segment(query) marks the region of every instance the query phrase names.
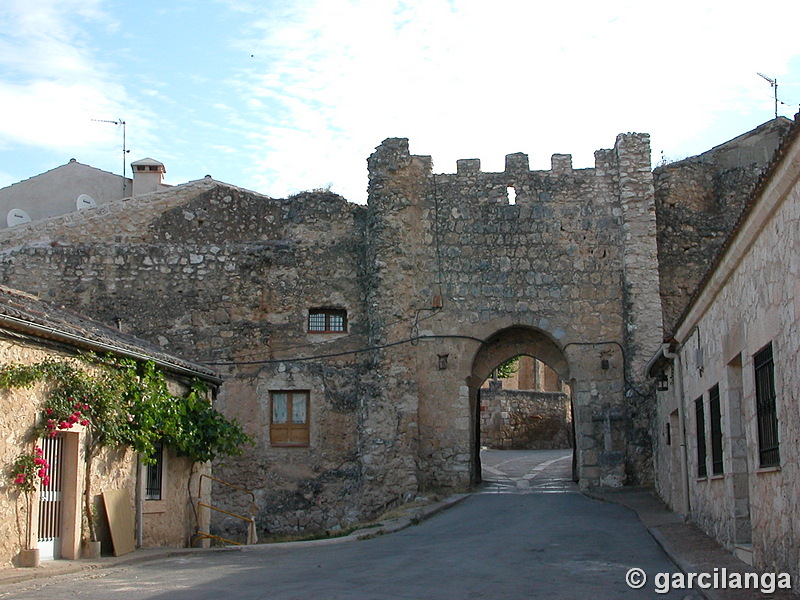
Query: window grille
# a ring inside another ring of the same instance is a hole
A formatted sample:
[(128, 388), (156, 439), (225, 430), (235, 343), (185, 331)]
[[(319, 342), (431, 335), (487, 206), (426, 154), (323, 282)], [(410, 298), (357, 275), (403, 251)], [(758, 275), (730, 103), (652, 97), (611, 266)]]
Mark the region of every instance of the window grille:
[(347, 332), (347, 311), (339, 309), (328, 309), (314, 308), (309, 311), (308, 328), (308, 332), (325, 333)]
[(721, 411), (719, 385), (715, 385), (709, 392), (709, 402), (711, 442), (712, 474), (716, 475), (723, 474), (724, 470), (723, 453)]
[(756, 404), (760, 467), (776, 466), (780, 464), (776, 394), (772, 343), (771, 343), (754, 356), (754, 363), (756, 395)]
[(696, 426), (697, 448), (698, 469), (697, 474), (698, 477), (707, 477), (707, 467), (706, 463), (707, 453), (705, 434), (705, 414), (704, 409), (703, 398), (702, 396), (695, 401)]
[(163, 462), (163, 443), (158, 441), (155, 445), (155, 452), (151, 458), (156, 462), (146, 465), (145, 500), (162, 500)]

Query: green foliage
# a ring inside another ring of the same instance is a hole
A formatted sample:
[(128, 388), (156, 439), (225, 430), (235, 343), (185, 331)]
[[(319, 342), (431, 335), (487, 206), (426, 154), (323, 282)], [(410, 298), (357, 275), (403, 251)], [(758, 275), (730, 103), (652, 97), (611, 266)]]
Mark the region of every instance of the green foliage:
[(496, 372), (498, 378), (503, 379), (509, 378), (513, 376), (519, 369), (519, 356), (517, 356), (508, 360), (497, 367)]
[(219, 455), (241, 455), (244, 443), (253, 443), (237, 423), (230, 421), (212, 407), (203, 382), (195, 381), (185, 396), (170, 394), (164, 374), (150, 361), (142, 363), (127, 359), (91, 356), (84, 359), (95, 367), (90, 371), (80, 367), (76, 361), (47, 360), (31, 365), (12, 364), (0, 367), (0, 387), (30, 387), (40, 381), (49, 386), (37, 431), (39, 435), (55, 436), (60, 431), (83, 425), (88, 431), (90, 456), (101, 446), (127, 445), (148, 457), (154, 455), (156, 442), (162, 440), (181, 454), (200, 462), (209, 461)]

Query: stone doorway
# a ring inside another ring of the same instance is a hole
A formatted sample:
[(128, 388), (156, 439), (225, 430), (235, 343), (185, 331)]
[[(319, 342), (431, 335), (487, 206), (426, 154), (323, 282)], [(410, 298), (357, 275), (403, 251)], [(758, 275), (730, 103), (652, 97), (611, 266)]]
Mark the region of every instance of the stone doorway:
[[(566, 428), (565, 441), (556, 445), (573, 447), (574, 427), (568, 364), (566, 357), (554, 340), (544, 332), (529, 326), (514, 326), (495, 332), (478, 350), (473, 360), (471, 376), (469, 380), (472, 427), (473, 485), (482, 482), (481, 449), (493, 430), (489, 421), (494, 420), (497, 432), (492, 445), (511, 448), (515, 445), (530, 446), (532, 434), (537, 429), (535, 425), (541, 415), (527, 405), (532, 398), (524, 398), (519, 394), (508, 394), (508, 398), (502, 398), (502, 387), (493, 376), (499, 367), (519, 358), (525, 368), (538, 368), (539, 363), (547, 365), (546, 376), (538, 385), (543, 386), (548, 382), (550, 387), (558, 387), (557, 397), (552, 398), (550, 404), (561, 404), (564, 416), (559, 428)], [(518, 388), (520, 378), (525, 386), (531, 386), (536, 378), (534, 374), (523, 373), (516, 378)], [(518, 412), (501, 410), (503, 401), (509, 406), (516, 404)], [(487, 416), (493, 409), (489, 402), (500, 405), (500, 409), (495, 411), (497, 416)]]

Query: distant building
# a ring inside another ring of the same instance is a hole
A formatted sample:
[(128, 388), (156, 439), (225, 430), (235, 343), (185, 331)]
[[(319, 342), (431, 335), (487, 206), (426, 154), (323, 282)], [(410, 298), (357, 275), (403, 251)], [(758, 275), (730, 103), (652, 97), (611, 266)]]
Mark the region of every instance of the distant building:
[(160, 190), (169, 187), (163, 183), (164, 164), (149, 158), (132, 162), (133, 178), (128, 178), (95, 168), (72, 159), (68, 163), (41, 174), (0, 189), (0, 229), (39, 220), (105, 204), (111, 201)]

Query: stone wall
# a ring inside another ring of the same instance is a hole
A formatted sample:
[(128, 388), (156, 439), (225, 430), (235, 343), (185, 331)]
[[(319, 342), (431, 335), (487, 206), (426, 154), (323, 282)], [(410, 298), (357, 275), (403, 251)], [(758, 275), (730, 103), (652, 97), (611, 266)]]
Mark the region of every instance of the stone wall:
[[(655, 251), (654, 204), (647, 135), (620, 135), (613, 149), (597, 152), (595, 168), (574, 170), (568, 155), (553, 155), (551, 171), (530, 171), (525, 154), (509, 154), (503, 173), (482, 172), (476, 159), (458, 161), (456, 173), (433, 174), (431, 157), (411, 155), (407, 139), (387, 139), (369, 159), (369, 206), (356, 206), (330, 193), (308, 193), (277, 200), (208, 179), (17, 228), (0, 234), (0, 281), (70, 306), (194, 360), (215, 365), (225, 378), (216, 405), (229, 416), (239, 419), (256, 441), (243, 457), (214, 465), (218, 477), (256, 492), (260, 533), (329, 528), (371, 515), (431, 487), (466, 489), (477, 477), (477, 389), (497, 364), (522, 353), (542, 359), (573, 385), (577, 438), (578, 474), (584, 487), (646, 482), (650, 479), (648, 426), (652, 407), (638, 367), (656, 349), (661, 331)], [(310, 393), (310, 444), (306, 447), (276, 447), (270, 440), (270, 391), (302, 390)], [(314, 307), (347, 310), (348, 331), (335, 334), (308, 333), (308, 310)], [(215, 488), (215, 501), (237, 513), (246, 502)], [(232, 519), (217, 518), (215, 531), (241, 533)], [(508, 187), (516, 189), (515, 202), (509, 200)]]
[(685, 308), (714, 257), (741, 214), (744, 205), (791, 123), (788, 119), (779, 118), (768, 122), (756, 129), (700, 155), (658, 167), (653, 171), (658, 229), (658, 260), (665, 335), (665, 339), (671, 337), (675, 323)]
[(481, 446), (493, 449), (559, 449), (572, 447), (572, 421), (568, 395), (560, 392), (547, 392), (527, 390), (503, 389), (501, 380), (491, 381), (488, 388), (482, 388), (480, 396), (481, 404), (480, 411)]

